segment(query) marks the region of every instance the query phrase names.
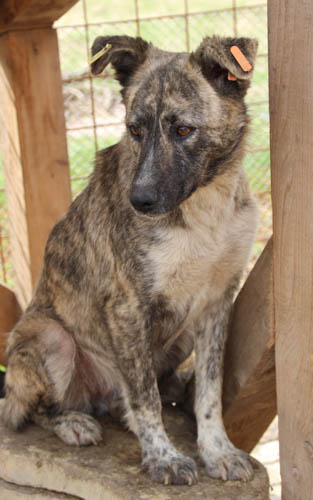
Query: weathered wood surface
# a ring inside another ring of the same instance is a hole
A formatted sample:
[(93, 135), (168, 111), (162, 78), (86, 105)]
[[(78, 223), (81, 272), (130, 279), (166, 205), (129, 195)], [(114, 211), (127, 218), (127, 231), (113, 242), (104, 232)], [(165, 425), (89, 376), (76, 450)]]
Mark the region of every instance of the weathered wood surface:
[(68, 161), (61, 80), (56, 32), (52, 29), (40, 29), (37, 30), (9, 32), (1, 36), (0, 53), (0, 91), (2, 154), (5, 170), (11, 245), (17, 296), (22, 308), (26, 305), (32, 294), (32, 288), (39, 274), (45, 244), (52, 227), (63, 214), (71, 202), (70, 179)]
[[(147, 474), (142, 471), (140, 466), (141, 454), (138, 440), (134, 435), (109, 419), (103, 419), (103, 441), (100, 445), (78, 448), (65, 445), (57, 437), (46, 431), (31, 425), (22, 433), (9, 432), (0, 425), (0, 478), (15, 485), (18, 492), (18, 485), (30, 487), (24, 490), (25, 498), (30, 498), (37, 488), (43, 488), (47, 495), (39, 498), (48, 498), (52, 491), (56, 492), (55, 499), (62, 493), (84, 500), (142, 500), (146, 499), (163, 500), (179, 499), (184, 500), (196, 499), (213, 500), (269, 500), (269, 487), (267, 474), (263, 466), (255, 461), (253, 463), (255, 474), (250, 482), (211, 480), (206, 474), (197, 456), (195, 423), (175, 408), (169, 408), (164, 411), (165, 426), (170, 437), (179, 450), (197, 460), (200, 482), (193, 486), (165, 486), (152, 482)], [(9, 488), (0, 481), (0, 498), (7, 498)]]
[(5, 351), (7, 339), (7, 334), (11, 331), (18, 319), (21, 313), (21, 310), (16, 298), (15, 294), (10, 290), (4, 286), (0, 285), (0, 364), (6, 364)]
[(274, 236), (273, 240), (274, 258), (273, 262), (274, 288), (274, 310), (276, 341), (276, 364), (282, 484), (282, 499), (287, 500), (304, 500), (313, 498), (313, 132), (313, 24), (313, 4), (311, 0), (303, 0), (299, 2), (287, 2), (280, 0), (272, 0), (269, 4), (269, 54), (270, 108), (272, 185)]
[(0, 31), (5, 31), (15, 29), (25, 29), (28, 27), (47, 27), (51, 26), (53, 22), (59, 18), (69, 10), (78, 0), (2, 0), (0, 4)]
[(244, 286), (236, 300), (230, 324), (225, 360), (225, 368), (223, 397), (224, 421), (229, 437), (236, 446), (249, 452), (253, 449), (277, 413), (276, 402), (275, 362), (273, 328), (272, 251), (272, 241), (270, 240), (249, 276)]

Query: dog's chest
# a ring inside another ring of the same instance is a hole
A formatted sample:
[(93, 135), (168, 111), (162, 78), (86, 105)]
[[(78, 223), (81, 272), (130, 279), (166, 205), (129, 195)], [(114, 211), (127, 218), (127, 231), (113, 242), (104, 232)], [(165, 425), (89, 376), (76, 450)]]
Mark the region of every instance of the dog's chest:
[(205, 217), (192, 227), (184, 228), (178, 227), (165, 231), (159, 235), (161, 242), (150, 251), (150, 257), (154, 276), (153, 292), (165, 298), (171, 309), (183, 316), (188, 315), (191, 319), (202, 310), (208, 303), (213, 302), (222, 294), (229, 281), (232, 270), (223, 260), (227, 247), (227, 229), (222, 223), (220, 227)]

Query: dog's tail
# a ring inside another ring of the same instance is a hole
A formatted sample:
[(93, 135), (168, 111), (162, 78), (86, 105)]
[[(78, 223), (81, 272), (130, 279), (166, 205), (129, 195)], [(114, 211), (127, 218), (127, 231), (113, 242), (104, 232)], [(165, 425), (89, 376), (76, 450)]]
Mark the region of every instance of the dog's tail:
[(5, 378), (5, 396), (1, 411), (1, 419), (8, 428), (15, 430), (19, 430), (27, 421), (38, 405), (45, 391), (46, 383), (46, 375), (41, 364), (40, 359), (33, 350), (27, 349), (23, 346), (20, 346), (11, 353), (9, 360), (9, 364)]

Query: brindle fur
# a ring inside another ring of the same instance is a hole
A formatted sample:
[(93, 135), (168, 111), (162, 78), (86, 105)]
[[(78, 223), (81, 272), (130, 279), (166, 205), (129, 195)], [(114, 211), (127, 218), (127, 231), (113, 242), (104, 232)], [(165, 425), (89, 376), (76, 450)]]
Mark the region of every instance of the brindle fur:
[[(95, 170), (86, 189), (75, 200), (64, 217), (53, 229), (47, 243), (42, 271), (33, 299), (9, 338), (4, 423), (17, 430), (27, 421), (34, 421), (58, 434), (66, 443), (79, 445), (96, 444), (102, 439), (99, 424), (91, 415), (123, 406), (128, 425), (138, 437), (142, 448), (143, 464), (155, 481), (179, 484), (193, 484), (197, 478), (195, 462), (175, 449), (166, 435), (161, 419), (161, 404), (157, 381), (172, 376), (179, 364), (188, 357), (194, 346), (196, 354), (195, 414), (197, 419), (199, 452), (211, 477), (248, 480), (253, 472), (248, 457), (229, 442), (221, 419), (221, 385), (224, 343), (228, 314), (251, 247), (256, 225), (256, 210), (242, 166), (248, 119), (243, 99), (252, 73), (244, 73), (228, 49), (233, 45), (239, 46), (250, 62), (254, 61), (257, 45), (256, 40), (207, 37), (193, 54), (163, 52), (142, 40), (124, 37), (97, 37), (93, 47), (93, 54), (109, 42), (113, 47), (91, 67), (96, 74), (111, 62), (123, 87), (122, 93), (126, 109), (127, 132), (119, 143), (97, 154)], [(185, 125), (192, 130), (186, 137), (180, 137), (176, 129)], [(227, 80), (228, 70), (237, 77), (236, 81)], [(133, 136), (129, 128), (132, 124), (140, 135)]]

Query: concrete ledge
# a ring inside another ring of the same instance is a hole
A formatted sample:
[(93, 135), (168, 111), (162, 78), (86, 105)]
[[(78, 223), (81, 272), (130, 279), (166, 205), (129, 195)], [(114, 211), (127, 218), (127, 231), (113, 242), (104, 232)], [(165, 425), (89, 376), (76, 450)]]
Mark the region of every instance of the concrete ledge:
[(0, 495), (2, 499), (9, 500), (80, 500), (81, 497), (74, 496), (56, 492), (45, 490), (41, 488), (34, 488), (26, 486), (18, 486), (0, 479)]
[(198, 459), (195, 441), (195, 423), (175, 408), (165, 410), (164, 420), (168, 433), (177, 448), (197, 460), (200, 480), (196, 486), (165, 486), (152, 483), (147, 475), (140, 470), (140, 449), (135, 436), (110, 419), (103, 419), (103, 443), (98, 446), (75, 448), (63, 444), (56, 436), (33, 425), (28, 426), (23, 433), (11, 432), (0, 426), (0, 497), (9, 500), (33, 498), (38, 499), (61, 499), (108, 500), (169, 500), (176, 497), (182, 500), (198, 499), (215, 500), (269, 500), (269, 485), (266, 470), (256, 460), (254, 464), (255, 472), (254, 478), (249, 483), (227, 482), (209, 479)]

